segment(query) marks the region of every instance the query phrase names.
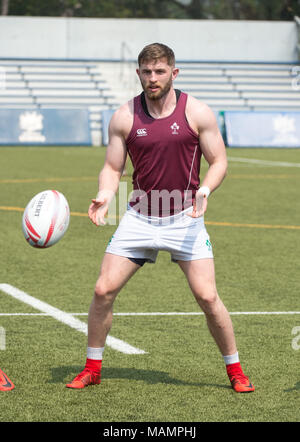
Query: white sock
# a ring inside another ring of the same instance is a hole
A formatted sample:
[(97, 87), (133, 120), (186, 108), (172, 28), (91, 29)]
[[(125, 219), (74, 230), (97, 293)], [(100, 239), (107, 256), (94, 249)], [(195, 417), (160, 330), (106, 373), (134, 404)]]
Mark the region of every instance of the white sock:
[(235, 363), (238, 363), (239, 361), (239, 357), (238, 352), (235, 353), (231, 355), (225, 356), (223, 356), (223, 358), (226, 365), (227, 365)]
[(88, 359), (97, 360), (102, 360), (103, 357), (104, 347), (98, 348), (91, 347), (87, 347), (87, 357)]

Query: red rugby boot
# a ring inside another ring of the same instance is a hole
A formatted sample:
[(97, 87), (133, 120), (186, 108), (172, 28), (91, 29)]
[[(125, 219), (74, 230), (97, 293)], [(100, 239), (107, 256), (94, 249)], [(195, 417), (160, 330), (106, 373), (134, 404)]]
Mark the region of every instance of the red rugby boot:
[(251, 392), (255, 391), (255, 387), (253, 385), (249, 380), (249, 379), (243, 372), (240, 363), (235, 363), (226, 366), (228, 376), (231, 383), (232, 387), (236, 392), (241, 393)]
[(89, 385), (95, 385), (100, 384), (101, 380), (101, 374), (89, 370), (85, 368), (82, 372), (75, 377), (70, 383), (66, 384), (66, 387), (76, 389), (81, 389), (86, 387)]
[(9, 391), (15, 388), (14, 384), (13, 383), (1, 369), (0, 370), (0, 391)]

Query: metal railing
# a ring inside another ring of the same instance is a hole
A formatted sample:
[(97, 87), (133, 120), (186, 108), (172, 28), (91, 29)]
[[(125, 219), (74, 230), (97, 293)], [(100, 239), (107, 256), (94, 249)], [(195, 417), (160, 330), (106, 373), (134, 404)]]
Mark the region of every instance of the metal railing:
[(294, 20), (297, 26), (298, 36), (297, 48), (298, 52), (298, 57), (300, 61), (300, 17), (296, 16), (294, 16)]

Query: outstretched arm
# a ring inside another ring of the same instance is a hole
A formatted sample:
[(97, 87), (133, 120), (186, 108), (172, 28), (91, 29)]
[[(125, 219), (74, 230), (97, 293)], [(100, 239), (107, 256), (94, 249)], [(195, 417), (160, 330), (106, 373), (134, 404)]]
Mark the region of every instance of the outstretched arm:
[(122, 128), (122, 111), (118, 110), (113, 114), (109, 127), (109, 143), (107, 148), (105, 162), (98, 179), (98, 193), (95, 199), (93, 199), (88, 211), (88, 216), (95, 225), (105, 224), (105, 216), (107, 215), (109, 204), (117, 192), (121, 176), (125, 165), (126, 157), (126, 148), (124, 134)]

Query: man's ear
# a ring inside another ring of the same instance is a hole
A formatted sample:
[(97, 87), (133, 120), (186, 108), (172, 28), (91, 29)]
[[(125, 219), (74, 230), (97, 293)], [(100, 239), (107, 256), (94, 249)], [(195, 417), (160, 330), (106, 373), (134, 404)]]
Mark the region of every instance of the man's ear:
[(172, 76), (173, 80), (178, 76), (179, 72), (179, 68), (174, 68), (172, 71)]

